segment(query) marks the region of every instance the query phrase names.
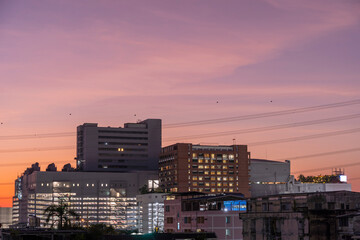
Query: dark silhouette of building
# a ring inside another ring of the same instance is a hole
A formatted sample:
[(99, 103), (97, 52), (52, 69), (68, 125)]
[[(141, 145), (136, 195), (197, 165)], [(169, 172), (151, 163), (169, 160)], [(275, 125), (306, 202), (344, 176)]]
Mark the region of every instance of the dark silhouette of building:
[(149, 170), (158, 170), (159, 155), (161, 151), (161, 119), (148, 119), (137, 123), (126, 123), (123, 127), (98, 127), (97, 123), (85, 123), (77, 127), (77, 168), (82, 171), (115, 171), (126, 172), (134, 170), (140, 171)]

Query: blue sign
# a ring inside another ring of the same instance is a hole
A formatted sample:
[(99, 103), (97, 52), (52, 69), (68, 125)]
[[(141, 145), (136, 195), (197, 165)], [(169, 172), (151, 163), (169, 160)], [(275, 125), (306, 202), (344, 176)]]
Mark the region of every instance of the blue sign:
[(234, 201), (224, 201), (224, 210), (227, 211), (246, 211), (246, 201), (244, 200), (236, 200)]

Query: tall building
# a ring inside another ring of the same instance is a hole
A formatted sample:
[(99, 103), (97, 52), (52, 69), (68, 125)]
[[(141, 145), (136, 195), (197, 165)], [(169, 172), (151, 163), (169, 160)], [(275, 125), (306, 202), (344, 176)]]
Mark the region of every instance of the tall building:
[(34, 219), (43, 227), (45, 223), (46, 216), (43, 211), (52, 204), (58, 205), (60, 201), (67, 203), (74, 211), (80, 215), (81, 225), (85, 226), (96, 223), (103, 223), (107, 225), (111, 225), (118, 229), (137, 229), (137, 224), (138, 208), (135, 196), (139, 194), (139, 189), (145, 185), (151, 185), (151, 182), (157, 181), (158, 176), (157, 171), (144, 171), (124, 173), (125, 172), (87, 172), (65, 171), (60, 172), (48, 167), (48, 171), (40, 171), (39, 164), (33, 164), (32, 168), (28, 168), (21, 177), (15, 180), (15, 195), (13, 199), (13, 223), (22, 226), (29, 226)]
[(243, 193), (246, 197), (250, 196), (249, 173), (249, 155), (246, 145), (218, 146), (196, 145), (186, 143), (178, 143), (163, 148), (160, 156), (159, 169), (159, 175), (160, 187), (167, 192), (185, 192), (196, 191), (206, 193)]
[(120, 171), (125, 172), (135, 170), (158, 170), (159, 155), (161, 151), (161, 119), (148, 119), (137, 123), (126, 123), (123, 128), (107, 127), (98, 127), (97, 123), (85, 123), (77, 127), (77, 168), (83, 171)]

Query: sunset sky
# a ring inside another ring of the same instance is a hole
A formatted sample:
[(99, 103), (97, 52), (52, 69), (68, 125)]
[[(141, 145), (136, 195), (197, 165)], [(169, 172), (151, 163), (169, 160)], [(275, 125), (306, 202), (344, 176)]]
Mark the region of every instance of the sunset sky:
[[(344, 169), (355, 192), (360, 190), (360, 114), (360, 101), (346, 106), (279, 116), (170, 128), (170, 124), (257, 114), (350, 101), (360, 99), (360, 2), (356, 0), (335, 1), (329, 0), (318, 1), (314, 0), (303, 1), (267, 0), (262, 1), (162, 0), (127, 1), (123, 0), (52, 1), (44, 0), (0, 0), (0, 172), (0, 206), (11, 206), (15, 180), (31, 163), (39, 162), (43, 171), (49, 163), (54, 162), (60, 170), (65, 163), (74, 164), (76, 127), (85, 122), (97, 122), (101, 126), (121, 126), (125, 123), (150, 118), (159, 118), (163, 120), (163, 146), (178, 142), (190, 142), (196, 144), (248, 144), (252, 157), (276, 160), (289, 159), (295, 176), (302, 172), (306, 174), (331, 174), (331, 166), (350, 165)], [(323, 119), (318, 124), (244, 133), (244, 130)], [(259, 142), (344, 131), (348, 133), (295, 141), (284, 141), (280, 143), (254, 144)], [(199, 138), (199, 134), (225, 132), (238, 131), (225, 135)], [(329, 122), (325, 120), (354, 114), (351, 118)], [(47, 137), (30, 138), (25, 135), (51, 134)], [(339, 151), (337, 154), (320, 154)], [(320, 156), (300, 158), (316, 154)]]

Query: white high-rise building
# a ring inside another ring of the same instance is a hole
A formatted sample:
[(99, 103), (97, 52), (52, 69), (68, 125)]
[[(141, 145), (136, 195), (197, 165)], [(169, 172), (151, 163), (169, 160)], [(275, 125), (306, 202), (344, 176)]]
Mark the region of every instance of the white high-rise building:
[(96, 223), (103, 223), (119, 229), (137, 229), (137, 217), (138, 207), (136, 201), (136, 197), (139, 193), (139, 188), (148, 185), (149, 180), (158, 180), (158, 175), (156, 171), (144, 171), (123, 173), (117, 172), (103, 172), (47, 171), (40, 171), (38, 164), (34, 164), (32, 168), (27, 169), (22, 176), (15, 180), (15, 195), (13, 199), (13, 224), (25, 226), (31, 225), (32, 219), (40, 219), (40, 226), (44, 226), (46, 217), (44, 210), (52, 204), (57, 205), (61, 199), (70, 206), (70, 208), (80, 215), (80, 224), (84, 226)]

